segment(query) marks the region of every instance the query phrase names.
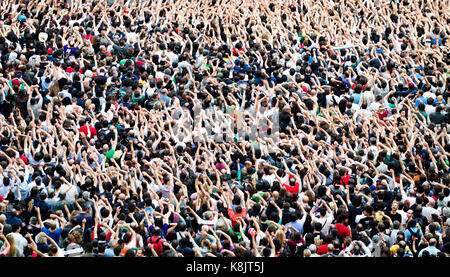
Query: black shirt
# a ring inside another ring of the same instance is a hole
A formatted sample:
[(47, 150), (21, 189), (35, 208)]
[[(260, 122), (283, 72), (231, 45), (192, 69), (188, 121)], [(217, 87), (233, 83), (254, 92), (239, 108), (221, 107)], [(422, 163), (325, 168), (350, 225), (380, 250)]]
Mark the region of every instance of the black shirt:
[(359, 222), (361, 224), (362, 224), (364, 229), (368, 229), (370, 225), (371, 221), (372, 222), (376, 220), (372, 217), (366, 217), (362, 218)]
[(375, 212), (380, 211), (384, 211), (384, 210), (386, 206), (384, 202), (380, 201), (375, 201), (371, 206), (373, 207)]
[(303, 245), (297, 247), (297, 251), (295, 255), (297, 257), (303, 257), (303, 254), (304, 250), (308, 248), (311, 244), (312, 243), (306, 243), (302, 244)]
[(402, 221), (402, 217), (399, 213), (393, 214), (390, 212), (389, 212), (385, 214), (387, 215), (387, 216), (391, 218), (392, 222), (394, 222), (396, 220), (401, 223)]

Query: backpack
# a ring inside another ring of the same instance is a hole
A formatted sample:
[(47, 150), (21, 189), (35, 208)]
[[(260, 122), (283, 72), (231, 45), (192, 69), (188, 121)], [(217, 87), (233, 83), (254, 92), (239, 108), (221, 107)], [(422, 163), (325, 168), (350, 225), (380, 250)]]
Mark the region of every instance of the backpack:
[(158, 237), (153, 243), (152, 238), (151, 236), (148, 240), (148, 244), (152, 244), (153, 248), (158, 255), (160, 255), (163, 251), (163, 245), (162, 247), (163, 239), (160, 237)]
[(419, 230), (421, 229), (417, 228), (420, 229), (416, 232), (413, 231), (411, 227), (410, 227), (406, 229), (412, 234), (410, 235), (412, 235), (419, 239), (421, 238)]
[[(412, 246), (414, 244), (416, 248), (417, 249), (419, 245), (421, 237), (420, 234), (420, 229), (419, 227), (417, 232), (413, 232), (411, 228), (407, 228), (407, 231), (408, 229), (411, 235), (411, 239), (410, 246)], [(414, 242), (412, 239), (413, 236), (416, 237), (416, 241)]]

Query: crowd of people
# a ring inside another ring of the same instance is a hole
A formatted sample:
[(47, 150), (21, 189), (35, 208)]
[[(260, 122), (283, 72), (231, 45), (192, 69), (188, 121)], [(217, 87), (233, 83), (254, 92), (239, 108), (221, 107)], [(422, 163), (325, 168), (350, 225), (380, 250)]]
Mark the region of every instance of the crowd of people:
[(450, 139), (449, 73), (450, 67), (450, 17), (448, 0), (320, 0), (314, 1), (272, 0), (3, 0), (0, 6), (0, 256), (15, 257), (433, 257), (450, 256)]

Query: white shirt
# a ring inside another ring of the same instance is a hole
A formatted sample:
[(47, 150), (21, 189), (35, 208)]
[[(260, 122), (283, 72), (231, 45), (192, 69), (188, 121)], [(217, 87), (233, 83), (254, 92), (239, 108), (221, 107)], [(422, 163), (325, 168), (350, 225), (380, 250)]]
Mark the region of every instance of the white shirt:
[(332, 224), (333, 219), (334, 219), (333, 215), (331, 215), (327, 213), (324, 218), (320, 217), (313, 217), (312, 220), (313, 223), (317, 222), (322, 224), (322, 233), (326, 235), (328, 234)]
[[(76, 186), (73, 186), (72, 184), (72, 186), (68, 192), (66, 194), (65, 201), (69, 202), (74, 202), (76, 200), (76, 196), (78, 193)], [(63, 192), (67, 190), (68, 186), (67, 184), (63, 184), (61, 187), (60, 192)]]
[(272, 187), (273, 183), (276, 179), (277, 178), (273, 175), (275, 174), (267, 175), (264, 174), (262, 178), (263, 179), (267, 180)]
[(429, 222), (432, 214), (437, 214), (439, 217), (439, 213), (438, 210), (428, 206), (426, 206), (422, 208), (422, 215), (427, 218), (427, 219)]
[(28, 241), (19, 233), (11, 233), (7, 235), (10, 236), (12, 236), (14, 240), (15, 245), (17, 250), (17, 256), (20, 257), (24, 257), (23, 251), (26, 246), (28, 245)]

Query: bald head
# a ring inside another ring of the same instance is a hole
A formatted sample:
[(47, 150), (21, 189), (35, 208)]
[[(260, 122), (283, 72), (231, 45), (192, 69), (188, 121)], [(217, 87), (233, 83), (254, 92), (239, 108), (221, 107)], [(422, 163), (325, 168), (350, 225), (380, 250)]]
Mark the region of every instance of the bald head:
[(6, 220), (6, 215), (4, 214), (0, 214), (0, 223), (5, 224)]
[(332, 253), (334, 249), (334, 245), (330, 243), (330, 244), (327, 245), (327, 249), (328, 253)]
[(430, 245), (432, 246), (436, 246), (437, 242), (438, 241), (434, 238), (431, 238), (430, 241)]

